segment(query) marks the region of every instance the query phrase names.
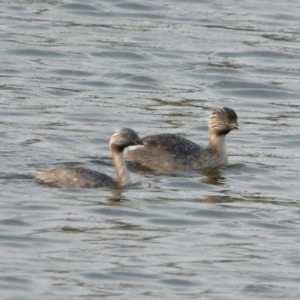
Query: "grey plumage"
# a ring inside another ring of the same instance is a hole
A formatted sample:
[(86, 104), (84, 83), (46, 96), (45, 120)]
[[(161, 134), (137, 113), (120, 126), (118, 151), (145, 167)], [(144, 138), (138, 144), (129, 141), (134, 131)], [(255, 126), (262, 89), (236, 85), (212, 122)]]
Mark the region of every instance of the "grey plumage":
[(117, 178), (113, 178), (105, 174), (96, 171), (83, 168), (66, 168), (64, 167), (38, 173), (35, 179), (40, 183), (46, 184), (53, 187), (85, 188), (93, 188), (106, 187), (111, 188), (131, 185), (131, 178), (123, 158), (123, 152), (125, 148), (131, 145), (143, 144), (141, 140), (133, 130), (128, 128), (121, 128), (114, 133), (110, 140), (110, 147), (113, 155), (115, 167), (117, 172)]
[(48, 185), (54, 187), (58, 187), (85, 188), (94, 188), (105, 187), (112, 188), (118, 186), (118, 182), (113, 178), (105, 174), (92, 170), (84, 168), (58, 168), (53, 170), (41, 172), (36, 176), (36, 180), (40, 182)]
[(226, 151), (225, 137), (232, 129), (239, 129), (237, 122), (237, 115), (232, 109), (225, 107), (213, 112), (209, 119), (210, 140), (207, 147), (204, 148), (195, 143), (184, 138), (173, 134), (162, 134), (147, 136), (143, 138), (143, 146), (136, 147), (132, 149), (129, 148), (125, 156), (125, 160), (136, 163), (153, 170), (197, 169), (214, 167), (228, 163), (228, 159)]

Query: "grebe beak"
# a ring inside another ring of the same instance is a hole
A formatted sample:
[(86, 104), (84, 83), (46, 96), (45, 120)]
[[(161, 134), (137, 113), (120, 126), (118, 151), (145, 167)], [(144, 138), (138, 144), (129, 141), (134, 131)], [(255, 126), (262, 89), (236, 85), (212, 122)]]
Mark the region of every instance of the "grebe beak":
[(238, 130), (242, 128), (237, 124), (232, 124), (231, 127), (233, 129), (237, 129)]

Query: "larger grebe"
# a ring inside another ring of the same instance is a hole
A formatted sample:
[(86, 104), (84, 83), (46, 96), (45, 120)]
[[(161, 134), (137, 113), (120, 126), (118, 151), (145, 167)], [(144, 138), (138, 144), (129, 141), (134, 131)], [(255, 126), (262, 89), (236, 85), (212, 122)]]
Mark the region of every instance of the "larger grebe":
[(188, 169), (198, 169), (215, 167), (229, 163), (226, 151), (225, 137), (232, 129), (239, 129), (236, 112), (228, 107), (224, 107), (213, 112), (209, 119), (209, 123), (210, 139), (207, 147), (203, 148), (195, 143), (184, 138), (173, 134), (163, 134), (147, 136), (143, 138), (143, 145), (127, 149), (127, 153), (125, 155), (125, 160), (136, 163), (153, 170), (165, 170)]
[(53, 170), (41, 172), (36, 176), (36, 180), (41, 183), (44, 183), (54, 187), (84, 188), (89, 188), (108, 187), (110, 188), (127, 186), (133, 183), (128, 170), (124, 161), (123, 153), (125, 148), (132, 145), (138, 145), (143, 144), (141, 140), (133, 130), (128, 128), (120, 128), (112, 136), (110, 140), (110, 146), (117, 174), (117, 178), (115, 179), (109, 176), (99, 172), (83, 168), (58, 168)]

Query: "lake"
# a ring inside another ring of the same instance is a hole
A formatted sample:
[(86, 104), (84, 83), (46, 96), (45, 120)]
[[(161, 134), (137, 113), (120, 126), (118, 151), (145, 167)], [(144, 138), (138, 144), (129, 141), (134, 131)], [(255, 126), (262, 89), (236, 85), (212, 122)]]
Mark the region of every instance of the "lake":
[[(299, 42), (300, 6), (298, 1), (188, 1), (54, 0), (2, 0), (0, 6), (0, 112), (1, 116), (0, 137), (0, 257), (0, 286), (2, 298), (11, 300), (56, 299), (192, 299), (238, 300), (243, 299), (300, 299), (300, 259), (299, 153), (300, 107), (300, 46)], [(120, 191), (107, 189), (58, 189), (38, 184), (32, 179), (38, 171), (63, 166), (82, 166), (114, 176), (115, 172), (108, 143), (111, 135), (118, 127), (130, 127), (142, 136), (158, 133), (174, 133), (205, 146), (209, 137), (206, 121), (213, 110), (225, 106), (236, 110), (241, 130), (231, 132), (226, 139), (230, 165), (213, 170), (161, 171), (157, 172), (130, 166), (135, 185)]]

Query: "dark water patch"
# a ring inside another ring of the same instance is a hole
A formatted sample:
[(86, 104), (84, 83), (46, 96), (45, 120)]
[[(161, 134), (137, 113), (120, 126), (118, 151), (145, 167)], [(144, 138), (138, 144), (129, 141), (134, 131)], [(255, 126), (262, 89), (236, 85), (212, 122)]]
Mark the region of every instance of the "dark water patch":
[(26, 146), (34, 144), (39, 143), (43, 140), (37, 139), (30, 139), (26, 140), (20, 143), (21, 144), (19, 145)]
[[(264, 14), (263, 16), (269, 19), (273, 19), (277, 21), (281, 20), (286, 21), (299, 21), (300, 19), (298, 15), (294, 13), (288, 13), (290, 14), (284, 13), (282, 13), (278, 12), (280, 13), (268, 14)], [(291, 33), (293, 33), (292, 31)]]
[(25, 243), (25, 244), (29, 243), (32, 246), (39, 246), (37, 247), (47, 246), (44, 244), (57, 243), (63, 243), (67, 242), (62, 239), (46, 237), (37, 237), (21, 235), (8, 235), (0, 234), (0, 237), (3, 242), (21, 243)]
[(159, 281), (162, 283), (170, 286), (174, 286), (178, 288), (179, 289), (183, 289), (190, 286), (201, 286), (201, 282), (197, 281), (198, 282), (191, 281), (193, 280), (189, 280), (174, 278), (170, 278), (172, 279), (166, 279)]
[(133, 77), (135, 75), (131, 73), (117, 72), (118, 73), (114, 72), (109, 72), (111, 73), (107, 73), (106, 72), (105, 77), (113, 79), (122, 80), (126, 80)]
[(14, 219), (10, 218), (11, 219), (4, 219), (0, 220), (0, 225), (11, 226), (19, 226), (21, 227), (28, 226), (32, 225), (30, 223), (19, 220), (18, 219)]
[(99, 88), (112, 88), (116, 85), (115, 84), (102, 81), (96, 81), (98, 80), (93, 81), (89, 80), (83, 80), (85, 81), (80, 81), (74, 82), (78, 85), (90, 87)]
[(286, 224), (280, 224), (272, 222), (250, 222), (252, 221), (246, 223), (249, 225), (255, 227), (263, 228), (269, 230), (273, 230), (277, 233), (278, 230), (293, 230), (294, 227), (291, 224), (290, 226)]
[[(221, 90), (216, 92), (224, 96), (239, 97), (250, 99), (256, 99), (256, 101), (261, 101), (261, 99), (267, 99), (271, 100), (278, 99), (284, 99), (288, 100), (293, 99), (299, 99), (300, 95), (300, 92), (295, 92), (283, 91), (267, 89), (248, 89), (242, 88), (244, 89), (225, 90)], [(257, 104), (254, 105), (257, 106)]]
[(156, 13), (156, 14), (148, 12), (146, 14), (143, 10), (143, 12), (140, 10), (136, 10), (138, 11), (131, 12), (127, 11), (123, 13), (118, 13), (118, 16), (124, 18), (135, 18), (138, 20), (145, 20), (149, 19), (150, 20), (162, 20), (164, 19), (164, 15), (159, 13)]
[(14, 276), (0, 276), (0, 281), (9, 283), (14, 285), (15, 284), (19, 284), (24, 285), (22, 284), (27, 284), (31, 283), (31, 280), (27, 279)]
[(117, 217), (119, 218), (126, 217), (143, 218), (147, 216), (148, 216), (148, 214), (141, 212), (134, 211), (123, 209), (125, 208), (113, 208), (105, 207), (103, 208), (91, 209), (88, 211), (94, 214), (98, 214), (105, 217)]
[(247, 284), (243, 289), (244, 293), (246, 294), (245, 297), (248, 293), (252, 297), (262, 297), (265, 299), (283, 299), (287, 297), (287, 293), (284, 293), (283, 288), (279, 286), (275, 286), (270, 283), (268, 284), (258, 283), (256, 284)]
[(214, 239), (215, 238), (227, 241), (232, 241), (249, 240), (248, 237), (241, 235), (243, 234), (237, 235), (239, 234), (230, 233), (222, 232), (224, 233), (219, 233), (211, 235)]
[[(19, 286), (16, 284), (6, 283), (6, 282), (2, 284), (0, 282), (0, 286), (1, 290), (6, 291), (7, 295), (11, 295), (13, 292), (14, 294), (18, 291), (19, 293), (22, 293), (23, 290), (23, 293), (30, 292), (30, 288), (23, 285)], [(16, 296), (9, 296), (5, 299), (10, 300), (22, 300), (26, 299), (27, 300), (31, 298), (25, 298), (21, 296), (22, 297)]]
[(156, 56), (156, 57), (165, 59), (169, 61), (171, 59), (182, 60), (182, 61), (185, 60), (183, 56), (182, 55), (175, 52), (173, 52), (173, 53), (169, 51), (167, 52), (156, 51), (152, 51), (151, 54), (151, 55)]
[(275, 41), (290, 42), (295, 42), (297, 41), (297, 37), (295, 35), (285, 34), (280, 34), (274, 33), (276, 34), (271, 33), (269, 34), (263, 34), (262, 37)]
[(111, 51), (93, 52), (90, 55), (102, 58), (110, 58), (116, 60), (139, 60), (144, 61), (148, 60), (147, 56), (135, 53), (131, 51), (124, 50), (122, 51), (118, 51), (111, 49)]
[(190, 212), (187, 212), (186, 215), (197, 217), (202, 217), (206, 218), (219, 219), (223, 220), (224, 219), (229, 219), (238, 220), (240, 219), (244, 221), (246, 220), (253, 219), (258, 219), (260, 218), (255, 215), (250, 213), (246, 213), (241, 211), (237, 212), (238, 211), (231, 211), (213, 210), (204, 209), (202, 210)]
[(109, 281), (117, 279), (116, 278), (115, 276), (110, 274), (97, 272), (88, 272), (90, 273), (81, 274), (85, 277), (93, 280), (99, 280), (103, 281), (101, 280), (107, 281), (105, 280)]
[[(225, 170), (231, 174), (235, 174), (239, 176), (240, 179), (241, 177), (240, 176), (250, 176), (252, 175), (255, 180), (256, 175), (257, 176), (266, 176), (268, 177), (272, 175), (270, 171), (270, 169), (267, 165), (259, 164), (261, 165), (253, 164), (244, 164), (241, 169), (237, 168), (231, 168), (228, 166), (224, 167)], [(251, 179), (249, 178), (244, 182), (249, 182), (247, 181)]]
[(47, 50), (42, 50), (27, 48), (29, 49), (21, 49), (9, 50), (9, 54), (11, 54), (20, 56), (24, 56), (43, 57), (47, 57), (51, 58), (60, 57), (64, 57), (65, 55), (61, 53), (55, 51)]
[(165, 180), (164, 181), (162, 187), (166, 189), (172, 189), (191, 190), (196, 190), (209, 191), (214, 190), (213, 187), (210, 187), (205, 184), (206, 183), (207, 176), (204, 180), (205, 183), (204, 183), (200, 181), (199, 174), (198, 176), (198, 180), (196, 176), (196, 178), (192, 178), (188, 179), (183, 177), (182, 179), (178, 178), (169, 178)]
[[(104, 29), (106, 28), (110, 28), (114, 29), (118, 27), (119, 26), (108, 25), (99, 23), (99, 18), (105, 19), (111, 17), (120, 17), (120, 14), (113, 13), (113, 12), (101, 9), (96, 9), (92, 10), (86, 9), (87, 10), (73, 9), (68, 9), (68, 10), (63, 8), (62, 11), (72, 20), (68, 22), (64, 22), (64, 25), (68, 27), (70, 26), (79, 27), (99, 27)], [(86, 25), (85, 23), (84, 25), (76, 20), (74, 20), (74, 16), (79, 16), (77, 17), (82, 18), (84, 17), (89, 18)], [(94, 20), (95, 24), (91, 24), (91, 20)]]
[(219, 78), (224, 80), (224, 76), (226, 76), (226, 80), (230, 80), (232, 77), (232, 80), (237, 79), (235, 80), (241, 79), (241, 77), (245, 72), (245, 70), (234, 68), (229, 68), (227, 64), (223, 66), (221, 65), (209, 67), (204, 67), (198, 68), (198, 64), (194, 66), (193, 65), (190, 71), (196, 74), (202, 74), (206, 75), (210, 74), (210, 75), (214, 74), (219, 77)]
[(0, 70), (0, 74), (7, 75), (19, 75), (23, 73), (24, 73), (24, 71), (15, 69), (11, 69), (1, 68)]
[(51, 72), (59, 75), (70, 77), (88, 77), (93, 75), (95, 73), (89, 72), (76, 70), (66, 69), (62, 69), (58, 70), (51, 71)]
[(20, 249), (30, 249), (31, 247), (31, 245), (25, 243), (21, 243), (18, 241), (14, 242), (1, 242), (1, 247), (11, 248)]
[(127, 89), (139, 91), (145, 91), (150, 90), (148, 91), (157, 90), (161, 90), (161, 88), (159, 86), (142, 84), (135, 83), (126, 83), (122, 84), (122, 86)]
[(27, 9), (27, 8), (21, 5), (7, 5), (6, 8), (10, 10), (17, 11), (26, 11)]
[(282, 283), (287, 282), (293, 282), (291, 281), (299, 282), (300, 280), (299, 278), (295, 278), (286, 274), (284, 276), (280, 276), (280, 274), (276, 275), (277, 274), (270, 274), (266, 275), (261, 275), (253, 276), (261, 282), (267, 282), (265, 281), (274, 282), (278, 282)]
[(207, 195), (202, 196), (204, 197), (200, 199), (197, 199), (197, 202), (205, 202), (218, 204), (225, 203), (231, 203), (238, 202), (238, 203), (244, 200), (244, 198), (240, 195), (236, 196), (224, 195), (221, 194), (227, 192), (225, 191), (220, 191), (220, 195), (208, 195), (205, 193)]
[(37, 211), (50, 211), (54, 210), (56, 211), (60, 209), (56, 206), (52, 206), (48, 205), (45, 203), (46, 204), (39, 205), (27, 204), (19, 206), (18, 205), (18, 210)]
[(283, 76), (286, 78), (294, 78), (298, 79), (300, 76), (300, 71), (296, 70), (291, 70), (280, 68), (281, 69), (269, 68), (261, 68), (255, 67), (257, 68), (247, 68), (247, 73), (260, 75), (266, 77), (266, 76), (274, 78), (274, 77), (278, 78), (282, 78)]
[(240, 89), (244, 89), (248, 90), (253, 89), (254, 91), (259, 90), (267, 90), (269, 89), (273, 91), (280, 91), (285, 90), (285, 89), (279, 86), (269, 85), (271, 84), (265, 84), (254, 82), (249, 82), (238, 80), (232, 80), (234, 81), (228, 80), (221, 80), (214, 83), (213, 84), (215, 87), (223, 89), (233, 89), (231, 90)]
[(89, 11), (94, 11), (98, 9), (99, 8), (99, 4), (98, 3), (97, 7), (91, 5), (78, 3), (66, 3), (68, 4), (63, 4), (58, 6), (59, 9), (70, 10), (75, 10), (84, 11), (88, 10)]
[(109, 273), (113, 275), (113, 276), (122, 277), (120, 278), (125, 278), (128, 280), (130, 280), (134, 278), (138, 278), (142, 280), (146, 280), (153, 279), (157, 278), (157, 275), (147, 274), (140, 271), (138, 272), (120, 271), (114, 271)]
[[(214, 83), (215, 82), (224, 80), (224, 74), (214, 74), (207, 73), (200, 71), (194, 71), (187, 74), (192, 78), (196, 78), (202, 81), (207, 82), (211, 82), (211, 86), (213, 87)], [(234, 82), (240, 78), (234, 75), (232, 77), (229, 73), (229, 75), (225, 75), (227, 79)]]
[(295, 54), (285, 53), (287, 52), (265, 51), (249, 51), (237, 52), (233, 52), (227, 51), (229, 52), (219, 52), (215, 53), (216, 56), (232, 58), (239, 57), (251, 57), (255, 58), (255, 57), (271, 59), (279, 59), (277, 60), (284, 59), (299, 59), (299, 55)]
[(17, 179), (15, 180), (22, 179), (20, 180), (25, 179), (32, 179), (32, 177), (31, 176), (27, 174), (23, 174), (9, 173), (3, 173), (1, 174), (0, 172), (0, 178), (4, 180), (12, 180)]
[(300, 209), (295, 209), (294, 211), (293, 209), (293, 214), (298, 215), (300, 216)]
[(57, 230), (65, 233), (72, 233), (70, 234), (79, 233), (86, 233), (87, 230), (82, 228), (77, 228), (68, 226), (64, 226), (59, 229)]
[(51, 89), (49, 90), (43, 90), (43, 93), (49, 94), (57, 97), (72, 97), (78, 92), (80, 91), (76, 90), (71, 91), (73, 90), (59, 89)]
[[(65, 120), (75, 121), (80, 123), (91, 124), (95, 124), (99, 123), (101, 124), (105, 123), (105, 124), (109, 125), (109, 127), (108, 131), (112, 134), (115, 129), (116, 129), (118, 122), (117, 122), (120, 117), (121, 113), (121, 108), (120, 111), (115, 111), (108, 108), (103, 107), (99, 107), (96, 109), (90, 110), (85, 108), (81, 109), (70, 110), (64, 117)], [(110, 137), (106, 133), (107, 138), (107, 142)], [(97, 132), (99, 134), (98, 129)]]
[(28, 30), (31, 31), (46, 31), (50, 29), (50, 27), (46, 26), (41, 26), (43, 25), (38, 26), (34, 25), (26, 25), (22, 24), (24, 25), (18, 25), (10, 27), (12, 28), (24, 31)]
[(148, 219), (147, 221), (150, 223), (157, 225), (169, 226), (177, 228), (180, 227), (182, 228), (194, 226), (200, 226), (206, 224), (206, 222), (192, 220), (182, 219), (175, 219), (168, 217), (164, 217), (166, 218), (158, 218)]
[(165, 10), (168, 8), (165, 6), (161, 5), (159, 6), (153, 3), (150, 5), (149, 5), (138, 3), (131, 1), (132, 2), (128, 1), (129, 2), (122, 3), (118, 3), (114, 5), (116, 7), (129, 10), (142, 11), (160, 11)]
[(135, 75), (136, 76), (133, 76), (127, 79), (132, 82), (147, 83), (152, 84), (150, 83), (156, 84), (159, 82), (155, 79), (148, 76), (144, 76), (140, 75), (139, 76)]
[[(35, 90), (33, 90), (29, 91), (19, 87), (15, 87), (11, 92), (13, 99), (9, 99), (12, 103), (12, 101), (17, 102), (22, 102), (22, 100), (30, 99), (34, 98), (38, 96), (39, 98), (40, 94)], [(29, 110), (33, 110), (33, 107), (42, 107), (35, 103)]]
[[(15, 109), (17, 110), (12, 110), (9, 112), (9, 116), (12, 117), (16, 117), (20, 116), (18, 117), (24, 116), (22, 117), (26, 116), (29, 116), (35, 113), (34, 111), (30, 111), (23, 109), (25, 110), (19, 110)], [(2, 113), (0, 110), (0, 115), (4, 116), (8, 116), (7, 112), (6, 111), (2, 111)]]

